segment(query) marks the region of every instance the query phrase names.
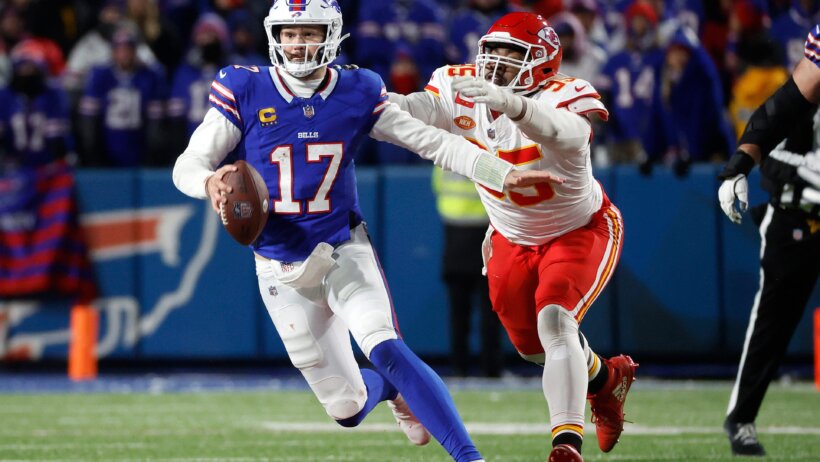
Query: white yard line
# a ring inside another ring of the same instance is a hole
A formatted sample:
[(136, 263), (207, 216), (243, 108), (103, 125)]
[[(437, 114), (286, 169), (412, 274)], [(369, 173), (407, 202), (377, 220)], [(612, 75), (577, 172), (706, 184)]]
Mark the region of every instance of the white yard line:
[[(345, 428), (331, 422), (263, 422), (262, 426), (267, 430), (277, 432), (292, 432), (301, 433), (324, 432), (392, 432), (397, 431), (397, 424), (365, 423), (353, 429)], [(504, 422), (492, 423), (473, 422), (465, 424), (469, 433), (479, 435), (548, 435), (548, 425)], [(652, 435), (705, 435), (723, 433), (723, 429), (719, 427), (673, 426), (653, 426), (639, 425), (626, 423), (624, 434), (637, 436)], [(816, 427), (776, 426), (758, 427), (758, 433), (767, 434), (813, 435), (820, 435), (820, 428)], [(595, 430), (594, 426), (588, 424), (585, 428), (585, 433), (594, 434)]]

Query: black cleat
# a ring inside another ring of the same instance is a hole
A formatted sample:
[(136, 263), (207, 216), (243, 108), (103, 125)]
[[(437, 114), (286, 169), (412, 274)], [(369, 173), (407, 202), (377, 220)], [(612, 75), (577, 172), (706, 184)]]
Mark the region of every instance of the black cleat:
[(724, 423), (724, 428), (727, 433), (731, 447), (732, 454), (738, 456), (765, 456), (766, 452), (758, 440), (754, 422), (744, 423), (736, 423), (726, 420)]

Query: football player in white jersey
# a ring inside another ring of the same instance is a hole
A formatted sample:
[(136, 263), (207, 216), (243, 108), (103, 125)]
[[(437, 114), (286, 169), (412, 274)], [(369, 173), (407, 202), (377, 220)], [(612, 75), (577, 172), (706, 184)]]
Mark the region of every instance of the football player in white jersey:
[(628, 355), (603, 360), (592, 351), (579, 331), (579, 323), (611, 277), (620, 256), (623, 234), (622, 218), (592, 174), (590, 154), (591, 116), (607, 120), (608, 114), (595, 89), (587, 81), (559, 74), (561, 47), (556, 33), (541, 16), (517, 11), (500, 18), (480, 40), (475, 65), (449, 66), (436, 70), (424, 91), (405, 96), (392, 94), (390, 98), (421, 121), (460, 135), (523, 169), (547, 170), (566, 180), (560, 184), (544, 184), (498, 193), (479, 186), (478, 190), (491, 221), (483, 249), (492, 303), (514, 346), (523, 357), (544, 366), (543, 389), (550, 410), (553, 441), (549, 461), (581, 461), (585, 396), (590, 400), (600, 448), (605, 452), (611, 451), (623, 429), (623, 405), (637, 366)]

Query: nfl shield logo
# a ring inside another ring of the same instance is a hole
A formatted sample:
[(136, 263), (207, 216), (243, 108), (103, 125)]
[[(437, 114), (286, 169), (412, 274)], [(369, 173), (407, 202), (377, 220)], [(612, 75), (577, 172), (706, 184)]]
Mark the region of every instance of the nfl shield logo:
[(494, 128), (490, 128), (487, 130), (487, 134), (490, 139), (494, 139), (496, 135), (495, 130)]
[(314, 115), (314, 110), (313, 106), (309, 105), (305, 105), (307, 106), (303, 106), (303, 113), (306, 118), (311, 119)]

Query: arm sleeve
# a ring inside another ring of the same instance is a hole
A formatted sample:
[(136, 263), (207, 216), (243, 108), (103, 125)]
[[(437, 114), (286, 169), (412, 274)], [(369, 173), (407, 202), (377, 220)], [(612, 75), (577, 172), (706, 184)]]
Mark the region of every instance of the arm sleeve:
[(477, 183), (499, 192), (503, 191), (504, 180), (513, 167), (510, 163), (493, 156), (465, 139), (442, 130), (425, 124), (399, 108), (396, 104), (389, 103), (382, 111), (370, 134), (376, 140), (389, 142), (417, 153), (421, 157), (433, 161), (435, 165), (462, 175)]
[(241, 139), (242, 133), (233, 123), (229, 121), (216, 109), (210, 108), (203, 121), (193, 133), (187, 148), (178, 158), (174, 166), (172, 175), (175, 186), (182, 192), (191, 197), (199, 199), (207, 199), (207, 194), (204, 185), (206, 180), (216, 169), (220, 162), (237, 146)]
[(390, 102), (398, 105), (400, 109), (410, 113), (410, 115), (426, 124), (441, 128), (446, 128), (446, 117), (440, 107), (440, 97), (427, 91), (423, 91), (405, 95), (394, 93), (388, 93)]
[(233, 90), (234, 86), (231, 80), (233, 72), (231, 67), (221, 69), (213, 81), (210, 89), (209, 102), (212, 108), (216, 109), (229, 121), (241, 130), (243, 127), (238, 101)]
[(515, 122), (518, 128), (531, 139), (543, 145), (561, 152), (578, 152), (589, 144), (592, 132), (590, 122), (582, 116), (575, 113), (568, 109), (554, 108), (540, 101), (516, 95), (515, 98), (521, 99), (524, 107), (523, 116)]

